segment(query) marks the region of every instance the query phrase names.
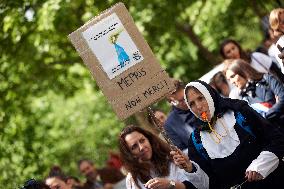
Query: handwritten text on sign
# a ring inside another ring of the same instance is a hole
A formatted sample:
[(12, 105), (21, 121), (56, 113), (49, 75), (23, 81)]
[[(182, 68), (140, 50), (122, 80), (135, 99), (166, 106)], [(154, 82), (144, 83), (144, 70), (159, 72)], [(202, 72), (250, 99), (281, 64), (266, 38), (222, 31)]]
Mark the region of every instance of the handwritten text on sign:
[[(166, 80), (162, 80), (160, 81), (155, 81), (150, 87), (143, 91), (142, 92), (141, 94), (132, 99), (128, 101), (125, 105), (126, 110), (129, 110), (134, 107), (138, 105), (144, 101), (142, 100), (144, 100), (161, 91), (165, 88), (169, 88), (169, 86)], [(143, 79), (147, 74), (147, 72), (142, 68), (130, 73), (127, 76), (120, 79), (117, 83), (121, 90), (123, 90), (131, 86), (137, 81)]]

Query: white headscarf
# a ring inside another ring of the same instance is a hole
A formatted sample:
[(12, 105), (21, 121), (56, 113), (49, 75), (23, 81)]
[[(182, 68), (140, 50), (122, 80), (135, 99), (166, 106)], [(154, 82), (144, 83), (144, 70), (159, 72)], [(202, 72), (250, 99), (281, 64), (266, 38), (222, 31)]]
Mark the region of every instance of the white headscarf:
[(214, 102), (212, 96), (211, 97), (210, 93), (206, 87), (201, 83), (197, 81), (195, 81), (187, 84), (184, 91), (184, 99), (187, 105), (190, 110), (195, 116), (203, 121), (200, 117), (193, 112), (189, 105), (187, 97), (188, 87), (192, 86), (193, 87), (195, 88), (203, 95), (207, 102), (209, 109), (211, 117), (209, 119), (210, 121), (213, 115), (214, 117), (215, 109)]

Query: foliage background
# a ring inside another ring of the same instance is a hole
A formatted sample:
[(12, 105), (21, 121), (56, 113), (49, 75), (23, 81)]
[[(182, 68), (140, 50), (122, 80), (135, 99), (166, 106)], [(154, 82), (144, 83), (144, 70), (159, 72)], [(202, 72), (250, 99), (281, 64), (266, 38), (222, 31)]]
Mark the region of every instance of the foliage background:
[[(102, 167), (110, 149), (115, 150), (117, 146), (117, 135), (124, 124), (135, 122), (146, 123), (144, 114), (139, 113), (122, 123), (118, 120), (78, 55), (66, 36), (103, 10), (119, 1), (112, 0), (0, 0), (0, 131), (0, 188), (16, 188), (22, 184), (24, 180), (33, 177), (43, 179), (47, 174), (50, 167), (55, 164), (62, 166), (63, 170), (69, 174), (78, 176), (76, 163), (80, 158), (85, 157), (95, 160), (96, 164)], [(201, 76), (221, 61), (218, 52), (219, 43), (224, 39), (229, 37), (237, 40), (246, 48), (255, 49), (263, 41), (263, 34), (261, 30), (261, 18), (274, 8), (282, 6), (281, 1), (255, 0), (242, 0), (238, 1), (228, 0), (181, 0), (177, 1), (169, 0), (122, 0), (128, 8), (136, 24), (150, 45), (161, 64), (171, 76), (188, 82)], [(169, 112), (169, 107), (162, 102), (156, 105), (164, 110)]]

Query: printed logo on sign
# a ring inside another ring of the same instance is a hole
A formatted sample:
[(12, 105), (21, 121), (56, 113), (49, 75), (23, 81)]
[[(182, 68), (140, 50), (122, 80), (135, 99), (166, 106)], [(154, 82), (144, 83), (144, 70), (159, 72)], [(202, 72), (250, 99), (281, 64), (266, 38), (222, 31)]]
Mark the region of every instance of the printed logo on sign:
[(126, 70), (132, 66), (142, 61), (143, 57), (142, 55), (129, 35), (118, 17), (115, 13), (103, 19), (99, 22), (82, 33), (84, 38), (87, 42), (90, 48), (97, 58), (110, 79), (112, 79)]

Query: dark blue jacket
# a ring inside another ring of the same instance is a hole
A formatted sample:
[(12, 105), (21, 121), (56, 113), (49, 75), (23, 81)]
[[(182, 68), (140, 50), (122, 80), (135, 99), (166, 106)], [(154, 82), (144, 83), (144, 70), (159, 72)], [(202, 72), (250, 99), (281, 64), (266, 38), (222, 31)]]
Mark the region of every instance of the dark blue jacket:
[(191, 123), (195, 118), (191, 111), (189, 110), (183, 110), (179, 109), (174, 106), (173, 106), (171, 111), (167, 119), (164, 127), (167, 134), (173, 142), (179, 149), (184, 150), (188, 148), (188, 142), (191, 133), (194, 129), (191, 125)]

